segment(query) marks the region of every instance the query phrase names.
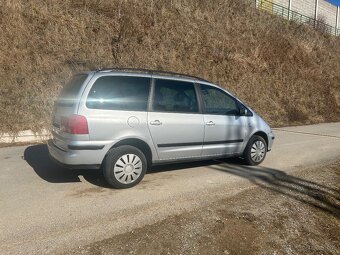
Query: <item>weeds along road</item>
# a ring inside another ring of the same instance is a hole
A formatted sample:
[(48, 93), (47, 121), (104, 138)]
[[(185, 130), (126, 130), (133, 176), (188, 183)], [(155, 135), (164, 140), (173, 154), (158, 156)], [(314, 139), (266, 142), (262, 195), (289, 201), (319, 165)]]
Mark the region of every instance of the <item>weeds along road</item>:
[(284, 185), (276, 187), (276, 177), (285, 173), (289, 176), (302, 167), (327, 163), (340, 159), (340, 123), (274, 129), (276, 137), (273, 149), (260, 167), (246, 167), (236, 160), (218, 161), (210, 161), (154, 167), (138, 186), (125, 190), (115, 190), (108, 188), (99, 172), (94, 170), (66, 170), (54, 164), (49, 160), (46, 145), (38, 145), (4, 148), (0, 149), (1, 168), (0, 173), (0, 254), (16, 254), (59, 253), (98, 241), (157, 222), (171, 216), (201, 208), (221, 199), (236, 197), (241, 192), (259, 185), (277, 189), (284, 194)]

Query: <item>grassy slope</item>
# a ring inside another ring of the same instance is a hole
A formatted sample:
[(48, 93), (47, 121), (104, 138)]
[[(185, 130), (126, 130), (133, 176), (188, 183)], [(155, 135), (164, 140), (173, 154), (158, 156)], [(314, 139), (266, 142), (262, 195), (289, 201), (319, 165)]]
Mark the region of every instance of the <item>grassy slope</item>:
[(51, 105), (61, 87), (74, 72), (108, 66), (161, 69), (187, 73), (200, 76), (225, 87), (247, 103), (274, 126), (340, 120), (340, 39), (324, 35), (313, 30), (255, 10), (240, 0), (192, 1), (171, 0), (147, 1), (100, 0), (64, 1), (15, 1), (4, 0), (0, 5), (0, 132), (14, 132), (28, 128), (36, 130), (49, 125)]

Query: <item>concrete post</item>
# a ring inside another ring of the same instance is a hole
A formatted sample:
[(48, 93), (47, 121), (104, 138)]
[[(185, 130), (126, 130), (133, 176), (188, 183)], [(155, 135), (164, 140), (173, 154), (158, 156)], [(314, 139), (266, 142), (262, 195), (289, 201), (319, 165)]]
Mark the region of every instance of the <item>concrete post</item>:
[(319, 0), (315, 0), (315, 8), (314, 19), (317, 20), (318, 18), (318, 14), (319, 4)]
[(339, 23), (340, 13), (340, 6), (337, 6), (336, 21), (335, 30), (335, 34), (336, 36), (339, 35), (338, 32), (339, 27), (340, 27)]
[(318, 19), (317, 21), (318, 17), (318, 12), (319, 4), (319, 0), (315, 0), (315, 6), (314, 21), (314, 27), (316, 28), (318, 24)]
[(291, 20), (291, 15), (292, 1), (294, 0), (289, 0), (288, 9), (288, 20)]

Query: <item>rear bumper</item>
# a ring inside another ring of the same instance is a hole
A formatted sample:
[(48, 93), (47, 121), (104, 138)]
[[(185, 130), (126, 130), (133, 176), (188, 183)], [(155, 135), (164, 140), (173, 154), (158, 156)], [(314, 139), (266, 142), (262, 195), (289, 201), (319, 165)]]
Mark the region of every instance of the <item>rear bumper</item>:
[(50, 157), (59, 164), (65, 167), (73, 169), (99, 169), (101, 164), (107, 152), (105, 144), (97, 147), (91, 147), (87, 146), (81, 147), (80, 146), (65, 150), (58, 147), (54, 144), (52, 139), (49, 139), (47, 145)]

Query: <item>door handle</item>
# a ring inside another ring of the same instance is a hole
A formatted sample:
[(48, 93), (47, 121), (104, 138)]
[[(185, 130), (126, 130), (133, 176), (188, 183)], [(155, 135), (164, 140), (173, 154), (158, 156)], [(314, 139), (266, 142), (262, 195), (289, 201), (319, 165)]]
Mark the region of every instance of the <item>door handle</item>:
[(151, 120), (150, 125), (153, 125), (157, 126), (162, 125), (162, 122), (158, 120), (154, 120), (156, 121), (152, 121)]
[(214, 126), (216, 124), (212, 121), (210, 121), (205, 124), (208, 126)]

